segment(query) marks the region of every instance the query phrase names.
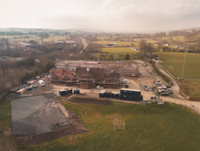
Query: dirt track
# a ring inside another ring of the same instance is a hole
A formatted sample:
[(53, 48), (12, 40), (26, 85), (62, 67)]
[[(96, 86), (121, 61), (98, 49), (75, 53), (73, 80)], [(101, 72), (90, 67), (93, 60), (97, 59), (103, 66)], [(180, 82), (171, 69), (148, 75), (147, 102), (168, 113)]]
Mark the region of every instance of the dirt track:
[(89, 97), (77, 96), (73, 95), (75, 96), (72, 96), (65, 100), (66, 99), (62, 99), (65, 101), (74, 103), (85, 104), (99, 105), (104, 106), (113, 104), (112, 103), (112, 102), (106, 99), (95, 98)]

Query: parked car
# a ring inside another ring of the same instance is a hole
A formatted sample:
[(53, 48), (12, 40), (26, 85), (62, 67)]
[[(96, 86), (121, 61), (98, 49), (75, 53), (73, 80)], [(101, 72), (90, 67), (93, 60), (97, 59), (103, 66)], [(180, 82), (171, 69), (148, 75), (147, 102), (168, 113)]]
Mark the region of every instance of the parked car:
[(128, 84), (125, 84), (125, 88), (128, 88), (129, 87)]
[(22, 85), (27, 84), (27, 81), (23, 81), (22, 84)]
[(170, 88), (168, 89), (169, 93), (169, 94), (173, 94), (173, 90)]
[(43, 80), (39, 80), (39, 84), (42, 86), (46, 86)]
[(143, 86), (143, 88), (145, 91), (149, 91), (149, 87), (147, 86)]
[(171, 88), (171, 86), (167, 85), (166, 86), (167, 88)]
[(103, 89), (103, 87), (99, 86), (95, 87), (98, 89)]
[(126, 79), (125, 78), (124, 83), (128, 83), (128, 80)]
[(168, 89), (164, 86), (160, 86), (159, 89), (166, 90)]
[(162, 96), (169, 96), (169, 92), (163, 92), (159, 94)]
[(35, 89), (36, 88), (38, 87), (36, 85), (32, 85), (26, 88), (26, 89), (30, 91)]
[(167, 92), (167, 90), (159, 89), (158, 92), (160, 93)]

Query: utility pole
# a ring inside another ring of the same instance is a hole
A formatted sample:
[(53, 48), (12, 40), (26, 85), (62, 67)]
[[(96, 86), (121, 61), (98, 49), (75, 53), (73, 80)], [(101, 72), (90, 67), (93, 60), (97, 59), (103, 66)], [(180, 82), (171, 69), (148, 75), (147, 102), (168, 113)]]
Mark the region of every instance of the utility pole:
[(99, 60), (99, 47), (98, 49), (98, 62)]
[(159, 52), (159, 61), (160, 59), (160, 50)]
[(183, 78), (184, 70), (186, 57), (186, 50), (185, 52), (183, 65), (182, 74), (181, 81)]

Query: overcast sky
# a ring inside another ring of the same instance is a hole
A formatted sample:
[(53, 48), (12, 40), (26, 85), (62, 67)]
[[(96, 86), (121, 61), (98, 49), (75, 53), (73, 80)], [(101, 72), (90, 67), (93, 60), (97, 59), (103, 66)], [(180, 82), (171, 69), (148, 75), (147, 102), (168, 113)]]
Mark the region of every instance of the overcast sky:
[(161, 31), (175, 29), (183, 29), (193, 27), (200, 27), (200, 0), (0, 0), (1, 3), (0, 8), (0, 28), (10, 27), (29, 28), (41, 28), (64, 29), (78, 29), (76, 28), (104, 31), (128, 31), (132, 32), (151, 31)]

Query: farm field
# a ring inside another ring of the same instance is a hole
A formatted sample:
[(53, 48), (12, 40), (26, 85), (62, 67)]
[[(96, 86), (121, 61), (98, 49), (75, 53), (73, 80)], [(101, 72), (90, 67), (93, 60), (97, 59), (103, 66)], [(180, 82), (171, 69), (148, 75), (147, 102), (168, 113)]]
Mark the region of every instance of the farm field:
[[(113, 55), (113, 60), (115, 60), (119, 59), (119, 55), (122, 55), (122, 57), (121, 59), (125, 59), (123, 57), (124, 56), (127, 54), (131, 55), (130, 56), (130, 59), (133, 59), (137, 57), (137, 52), (138, 54), (139, 50), (137, 51), (132, 49), (132, 47), (112, 47), (108, 48), (102, 48), (102, 53), (99, 53), (100, 57), (100, 59), (105, 59), (100, 56), (103, 55), (107, 57), (105, 58), (109, 60), (109, 56), (112, 55)], [(90, 55), (97, 57), (98, 57), (98, 53), (93, 53)], [(133, 47), (136, 48), (138, 47)]]
[(109, 48), (101, 48), (103, 49), (100, 51), (104, 52), (113, 53), (117, 53), (128, 52), (126, 53), (133, 52), (139, 52), (137, 51), (132, 49), (132, 47), (113, 47)]
[[(162, 65), (176, 77), (181, 77), (182, 73), (183, 64), (184, 58), (184, 53), (168, 52), (161, 52), (160, 58), (162, 62)], [(200, 63), (200, 54), (188, 53), (186, 54), (186, 58), (185, 65), (184, 74), (183, 78), (186, 79), (200, 79), (200, 69), (199, 71)], [(170, 65), (172, 68), (170, 69), (169, 70)], [(173, 70), (171, 69), (173, 68)]]
[[(14, 42), (18, 42), (22, 43), (25, 42), (29, 42), (31, 40), (35, 40), (36, 41), (42, 39), (39, 37), (34, 35), (30, 35), (30, 38), (20, 38), (26, 36), (24, 35), (17, 35), (15, 36), (0, 36), (0, 40), (2, 38), (8, 39), (7, 38), (11, 41)], [(14, 37), (21, 37), (16, 39)], [(28, 34), (27, 36), (29, 36)]]
[[(19, 35), (17, 36), (0, 36), (0, 40), (2, 38), (6, 38), (7, 40), (7, 37), (10, 41), (23, 43), (24, 42), (29, 42), (30, 40), (41, 41), (41, 38), (39, 36), (31, 35), (30, 34), (30, 38), (19, 38), (15, 39), (14, 37), (23, 37), (26, 35)], [(70, 38), (66, 36), (51, 36), (48, 38), (44, 38), (43, 41), (48, 42), (52, 41), (52, 40), (54, 41), (65, 40)], [(28, 34), (27, 36), (29, 36)]]
[[(118, 45), (129, 45), (130, 47), (131, 43), (134, 43), (136, 48), (137, 47), (138, 47), (141, 40), (143, 39), (147, 41), (147, 43), (156, 43), (157, 41), (151, 39), (143, 38), (132, 38), (133, 41), (126, 41), (129, 39), (122, 39), (125, 41), (108, 41), (104, 39), (108, 39), (110, 37), (97, 37), (98, 41), (94, 41), (93, 43), (96, 43), (105, 45), (109, 43), (116, 43)], [(116, 37), (111, 37), (114, 38)]]
[(134, 43), (136, 46), (140, 44), (138, 43), (133, 42), (119, 41), (94, 41), (93, 43), (101, 44), (105, 45), (109, 43), (116, 43), (116, 45), (129, 45), (130, 47), (131, 43)]
[(200, 91), (200, 81), (191, 81), (193, 80), (187, 81), (188, 80), (182, 82), (182, 91), (189, 96), (195, 98), (200, 98), (199, 89)]
[(183, 36), (177, 36), (175, 37), (162, 37), (163, 40), (170, 40), (170, 38), (171, 38), (176, 41), (177, 40), (179, 40), (181, 42), (185, 42), (185, 37)]
[[(130, 59), (134, 59), (139, 58), (137, 56), (137, 52), (127, 52), (117, 53), (113, 53), (109, 52), (111, 53), (99, 53), (100, 59), (103, 60), (110, 60), (109, 57), (111, 55), (113, 55), (113, 60), (119, 60), (123, 59), (121, 60), (125, 60), (125, 58), (124, 58), (126, 54), (129, 54), (130, 55)], [(97, 59), (98, 57), (98, 53), (92, 53), (91, 55), (96, 57)], [(121, 59), (119, 59), (119, 55), (123, 56), (121, 58)], [(100, 55), (103, 55), (107, 58), (104, 58)]]
[[(103, 151), (107, 150), (110, 151), (118, 151), (125, 150), (123, 151), (138, 150), (138, 151), (145, 150), (163, 151), (192, 150), (200, 150), (199, 138), (200, 132), (199, 126), (200, 124), (200, 117), (189, 110), (178, 105), (166, 103), (163, 105), (151, 105), (143, 106), (135, 104), (113, 102), (112, 105), (104, 106), (87, 105), (66, 103), (63, 104), (67, 110), (71, 110), (76, 113), (88, 129), (88, 133), (76, 135), (71, 137), (67, 136), (54, 140), (37, 145), (27, 145), (18, 143), (18, 149), (21, 151), (40, 151), (44, 150), (53, 151), (74, 150), (79, 151), (96, 151), (94, 150)], [(125, 120), (125, 130), (114, 130), (114, 126), (113, 123), (114, 119)]]
[[(98, 37), (96, 38), (100, 41), (104, 41), (104, 39), (108, 39), (110, 37), (106, 36), (108, 37)], [(114, 38), (116, 37), (111, 37)]]
[(54, 42), (57, 41), (62, 40), (66, 40), (70, 38), (66, 36), (51, 36), (47, 38), (42, 39), (44, 40), (42, 41), (49, 42), (53, 40)]

